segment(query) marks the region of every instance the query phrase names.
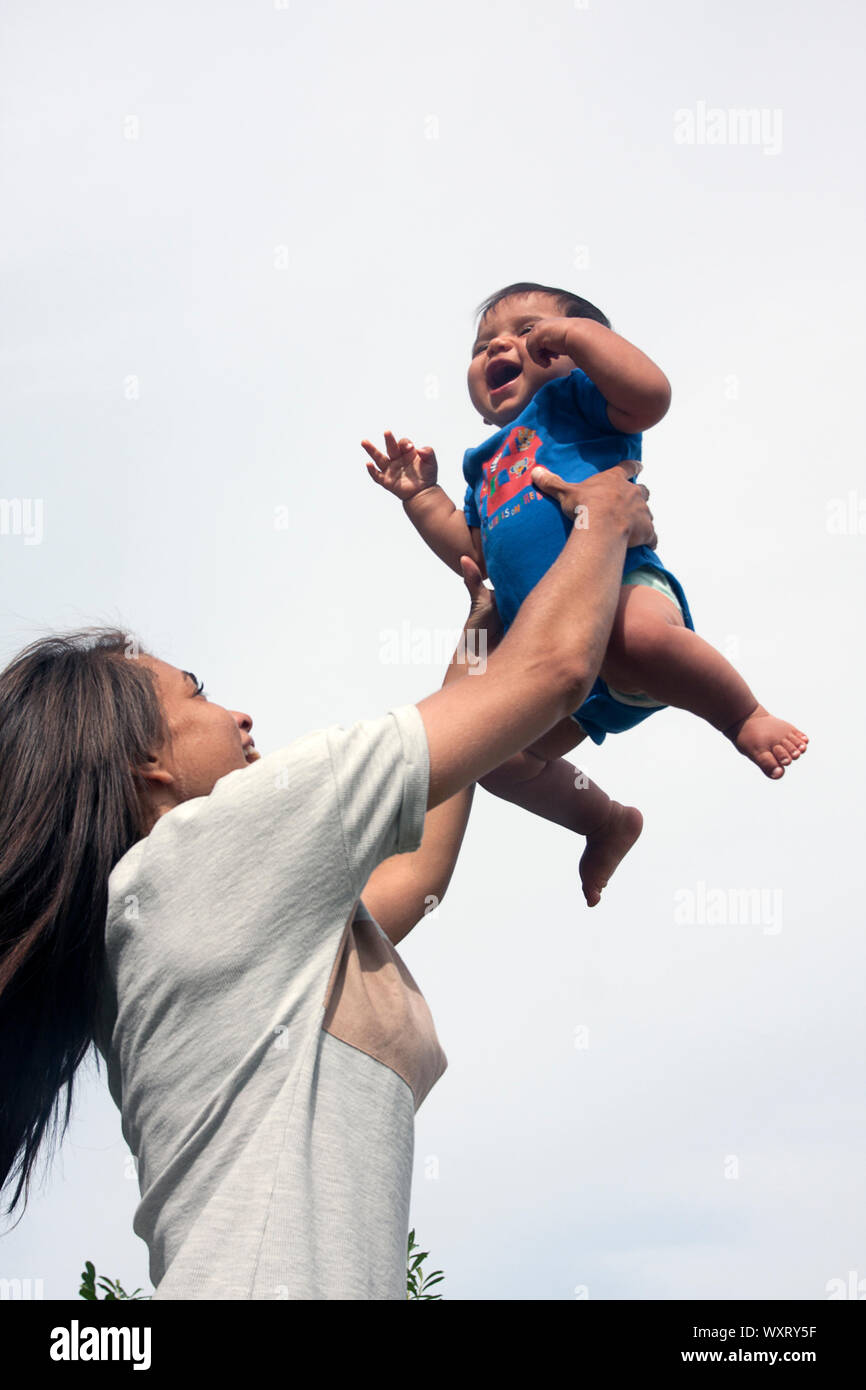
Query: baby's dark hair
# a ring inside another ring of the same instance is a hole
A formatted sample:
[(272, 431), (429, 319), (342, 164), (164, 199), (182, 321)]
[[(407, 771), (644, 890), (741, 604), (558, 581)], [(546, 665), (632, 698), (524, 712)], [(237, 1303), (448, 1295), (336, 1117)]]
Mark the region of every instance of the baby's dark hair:
[(559, 303), (563, 316), (588, 318), (601, 323), (608, 328), (612, 328), (610, 322), (604, 313), (589, 301), (566, 290), (529, 282), (520, 282), (508, 286), (489, 296), (477, 309), (476, 314), (479, 321), (501, 301), (511, 296), (534, 293), (544, 293), (556, 297)]

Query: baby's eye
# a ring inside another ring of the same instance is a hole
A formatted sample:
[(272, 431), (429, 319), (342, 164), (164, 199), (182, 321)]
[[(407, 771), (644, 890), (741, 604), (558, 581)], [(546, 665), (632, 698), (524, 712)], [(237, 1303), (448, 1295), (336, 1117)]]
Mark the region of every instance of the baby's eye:
[(487, 344), (485, 343), (477, 343), (473, 350), (473, 356), (477, 355), (482, 351), (486, 350)]

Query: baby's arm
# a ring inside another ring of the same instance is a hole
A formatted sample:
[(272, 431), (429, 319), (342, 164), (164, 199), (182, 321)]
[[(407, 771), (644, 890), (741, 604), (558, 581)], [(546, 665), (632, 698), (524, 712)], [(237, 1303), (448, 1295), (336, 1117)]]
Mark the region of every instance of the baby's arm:
[(469, 555), (474, 558), (483, 577), (487, 578), (480, 541), (479, 528), (469, 527), (462, 513), (437, 483), (438, 467), (433, 450), (426, 446), (418, 449), (405, 437), (398, 442), (390, 431), (385, 431), (386, 456), (368, 440), (363, 440), (362, 445), (373, 461), (366, 465), (371, 478), (402, 501), (404, 510), (415, 528), (433, 551), (452, 569), (462, 575), (460, 555)]
[(526, 340), (526, 348), (533, 361), (546, 368), (554, 356), (566, 355), (585, 372), (607, 401), (608, 418), (615, 429), (628, 433), (638, 433), (649, 428), (663, 418), (670, 404), (671, 390), (667, 377), (643, 352), (599, 322), (584, 318), (545, 318), (535, 323)]

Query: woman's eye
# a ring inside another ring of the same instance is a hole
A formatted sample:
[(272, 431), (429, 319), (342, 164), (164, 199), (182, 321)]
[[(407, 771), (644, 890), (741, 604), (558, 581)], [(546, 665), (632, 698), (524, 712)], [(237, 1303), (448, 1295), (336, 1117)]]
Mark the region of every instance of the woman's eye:
[(199, 681), (195, 690), (194, 695), (196, 696), (200, 695), (205, 694), (203, 683)]

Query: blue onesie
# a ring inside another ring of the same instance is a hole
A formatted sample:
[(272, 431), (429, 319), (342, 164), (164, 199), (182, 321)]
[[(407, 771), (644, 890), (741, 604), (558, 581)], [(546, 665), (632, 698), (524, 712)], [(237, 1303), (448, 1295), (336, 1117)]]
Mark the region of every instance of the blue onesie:
[[(609, 422), (605, 399), (583, 370), (576, 368), (566, 377), (553, 378), (539, 389), (518, 417), (464, 455), (463, 472), (467, 482), (464, 511), (468, 526), (480, 528), (487, 572), (495, 590), (498, 608), (506, 630), (513, 621), (520, 604), (557, 558), (572, 528), (557, 502), (536, 490), (531, 483), (531, 469), (540, 464), (569, 482), (578, 482), (627, 458), (640, 459), (641, 434), (623, 434)], [(598, 677), (586, 701), (572, 716), (598, 745), (609, 732), (620, 732), (634, 726), (662, 706), (637, 697), (632, 704), (613, 697), (604, 681)], [(663, 587), (665, 579), (677, 598), (687, 627), (695, 629), (682, 586), (650, 547), (640, 546), (627, 549), (623, 574), (648, 567), (656, 572)]]

